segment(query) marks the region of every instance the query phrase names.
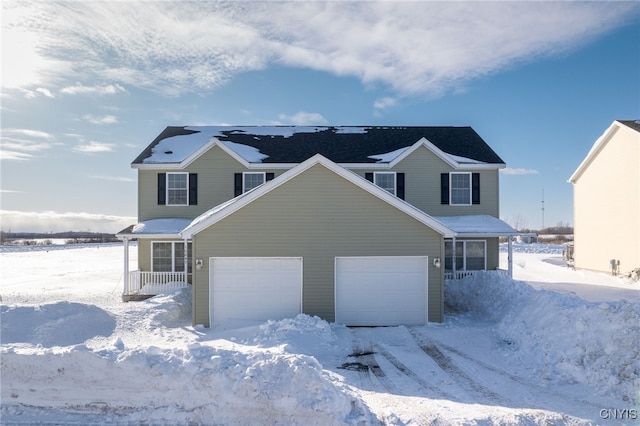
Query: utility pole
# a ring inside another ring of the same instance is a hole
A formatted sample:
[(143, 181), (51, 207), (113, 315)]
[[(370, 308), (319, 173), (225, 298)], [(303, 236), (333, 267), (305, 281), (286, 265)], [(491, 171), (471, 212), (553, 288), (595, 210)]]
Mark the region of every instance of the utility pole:
[(541, 203), (542, 207), (542, 229), (544, 229), (544, 213), (545, 209), (544, 206), (544, 187), (542, 190), (542, 199)]

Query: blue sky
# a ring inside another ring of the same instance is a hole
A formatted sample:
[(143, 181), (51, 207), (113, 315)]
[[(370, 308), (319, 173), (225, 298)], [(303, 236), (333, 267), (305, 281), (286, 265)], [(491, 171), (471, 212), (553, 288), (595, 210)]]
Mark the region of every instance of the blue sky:
[(615, 119), (640, 119), (640, 4), (633, 2), (353, 2), (310, 3), (249, 2), (2, 2), (2, 74), (1, 111), (2, 141), (0, 146), (2, 231), (40, 231), (85, 230), (115, 232), (136, 220), (136, 175), (129, 162), (168, 125), (269, 125), (274, 124), (472, 126), (508, 164), (501, 174), (501, 218), (512, 224), (538, 229), (542, 226), (542, 191), (545, 203), (544, 226), (573, 222), (572, 189), (567, 180), (595, 141)]

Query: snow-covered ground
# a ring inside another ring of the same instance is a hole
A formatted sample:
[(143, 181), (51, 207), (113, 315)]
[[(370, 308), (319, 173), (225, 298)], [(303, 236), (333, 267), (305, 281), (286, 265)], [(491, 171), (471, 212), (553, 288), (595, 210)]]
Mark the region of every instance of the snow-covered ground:
[(640, 283), (610, 276), (568, 269), (561, 262), (561, 245), (515, 245), (514, 280), (488, 272), (446, 285), (446, 322), (419, 327), (349, 328), (306, 315), (264, 323), (227, 324), (211, 329), (190, 326), (191, 299), (188, 290), (164, 295), (141, 302), (121, 303), (123, 250), (119, 244), (45, 248), (28, 246), (19, 251), (1, 248), (1, 424), (355, 424), (421, 425), (426, 424), (637, 424), (640, 417)]

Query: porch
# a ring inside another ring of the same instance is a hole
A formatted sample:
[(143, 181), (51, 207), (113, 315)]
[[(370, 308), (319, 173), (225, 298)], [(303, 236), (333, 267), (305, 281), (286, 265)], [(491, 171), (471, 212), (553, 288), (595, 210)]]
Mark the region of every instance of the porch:
[(189, 285), (188, 279), (183, 272), (152, 272), (135, 270), (129, 272), (125, 281), (122, 297), (123, 302), (143, 300), (156, 295), (186, 287)]
[[(444, 272), (444, 280), (460, 280), (464, 278), (476, 274), (474, 273), (483, 272), (487, 270), (463, 270), (459, 271), (448, 271)], [(491, 270), (491, 272), (495, 272), (499, 274), (510, 276), (510, 271), (502, 269), (498, 269), (494, 270)]]

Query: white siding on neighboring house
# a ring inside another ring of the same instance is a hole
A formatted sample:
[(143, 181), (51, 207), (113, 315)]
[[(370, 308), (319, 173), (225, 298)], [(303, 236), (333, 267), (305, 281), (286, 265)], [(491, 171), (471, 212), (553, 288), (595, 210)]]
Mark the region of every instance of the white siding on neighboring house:
[(574, 186), (575, 268), (611, 272), (611, 259), (620, 261), (619, 272), (626, 273), (640, 266), (640, 133), (626, 125), (615, 122), (595, 144), (589, 154), (570, 179)]

